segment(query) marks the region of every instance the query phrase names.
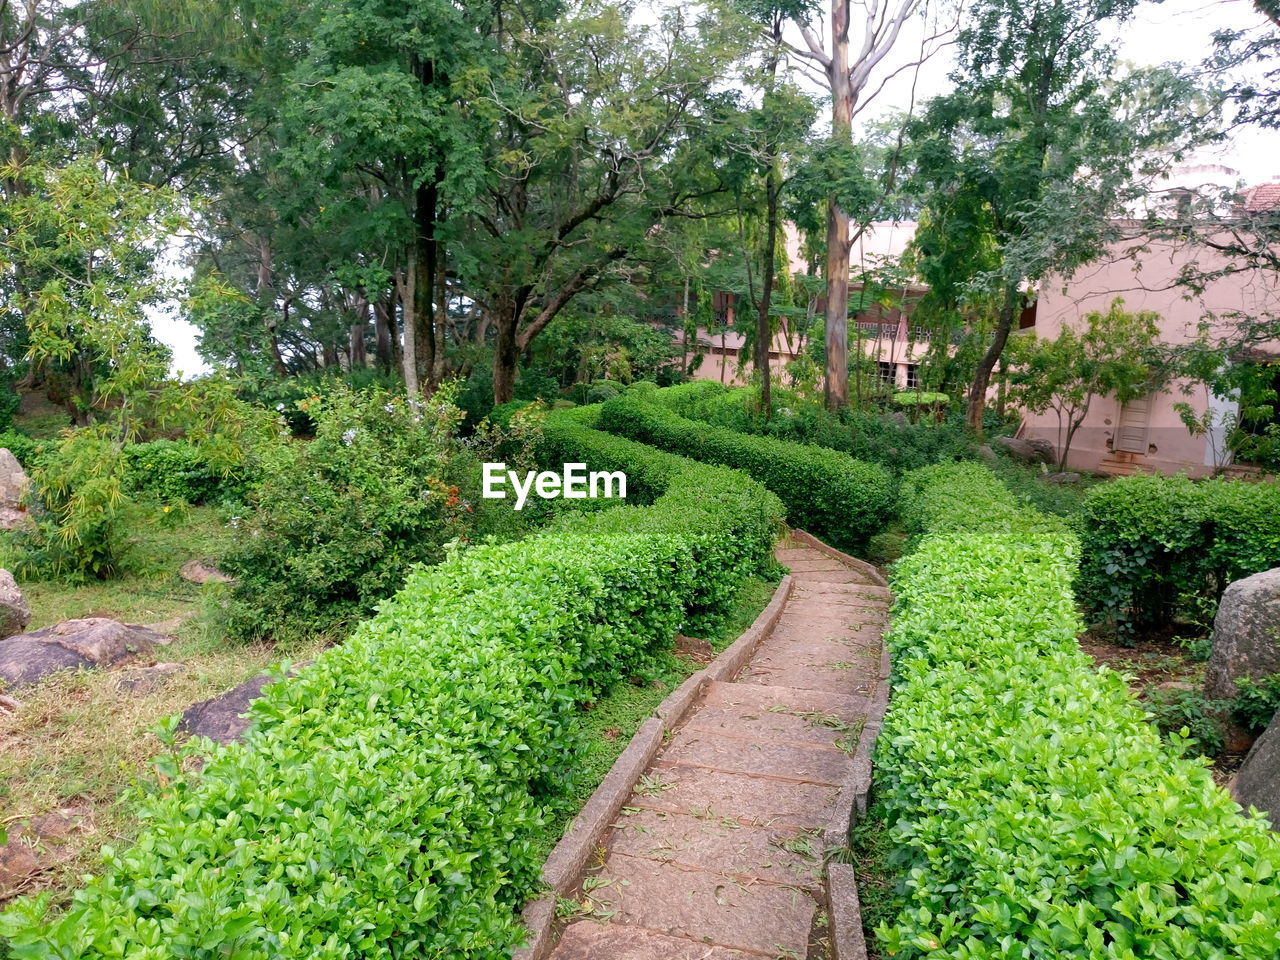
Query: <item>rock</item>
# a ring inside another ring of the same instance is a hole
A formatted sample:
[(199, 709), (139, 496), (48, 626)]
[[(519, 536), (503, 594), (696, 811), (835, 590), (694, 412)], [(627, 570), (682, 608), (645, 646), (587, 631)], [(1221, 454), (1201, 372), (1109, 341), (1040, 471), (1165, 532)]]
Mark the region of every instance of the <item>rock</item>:
[(211, 564), (201, 560), (193, 560), (183, 565), (180, 571), (180, 576), (187, 581), (198, 584), (203, 584), (208, 582), (229, 583), (234, 579)]
[(83, 809), (71, 807), (59, 809), (44, 815), (34, 816), (10, 825), (8, 829), (8, 842), (0, 846), (0, 899), (27, 880), (67, 859), (75, 851), (61, 842), (73, 831), (91, 834), (95, 831), (91, 815)]
[(993, 442), (1004, 448), (1012, 458), (1028, 464), (1051, 463), (1054, 458), (1053, 446), (1047, 441), (1038, 438), (1030, 440), (1025, 440), (1007, 437), (996, 437)]
[[(249, 720), (245, 715), (251, 702), (261, 696), (262, 689), (273, 680), (270, 674), (262, 673), (238, 685), (220, 696), (192, 705), (183, 714), (178, 729), (193, 736), (202, 736), (221, 743), (229, 743), (242, 737), (249, 727)], [(290, 672), (291, 677), (307, 663), (299, 663)]]
[(1204, 691), (1207, 699), (1232, 700), (1238, 695), (1237, 680), (1242, 677), (1261, 679), (1280, 671), (1280, 567), (1233, 582), (1228, 586), (1222, 597), (1215, 620), (1209, 661), (1207, 666)]
[(1195, 689), (1195, 685), (1189, 681), (1173, 680), (1161, 682), (1157, 685), (1157, 689), (1166, 690), (1191, 690)]
[(158, 643), (164, 642), (166, 638), (144, 627), (125, 624), (106, 618), (87, 618), (65, 621), (50, 627), (0, 640), (0, 678), (9, 689), (35, 682), (59, 670), (109, 666), (139, 654), (146, 654)]
[(123, 672), (116, 685), (118, 690), (139, 695), (147, 694), (155, 691), (166, 683), (175, 675), (187, 669), (180, 663), (159, 663), (146, 667), (134, 668)]
[(1056, 472), (1047, 474), (1041, 478), (1044, 482), (1049, 483), (1067, 485), (1079, 483), (1082, 479), (1081, 474), (1074, 472)]
[(1221, 723), (1223, 731), (1223, 754), (1235, 756), (1242, 756), (1248, 753), (1258, 738), (1250, 731), (1241, 725), (1227, 719)]
[(0, 638), (19, 633), (28, 625), (31, 616), (29, 604), (10, 572), (0, 568)]
[(997, 456), (992, 447), (988, 444), (983, 444), (978, 447), (976, 452), (982, 460), (989, 462), (996, 460)]
[(7, 448), (0, 448), (0, 529), (16, 529), (33, 526), (34, 522), (26, 510), (25, 497), (30, 481), (18, 460)]
[(1233, 797), (1244, 807), (1255, 807), (1269, 815), (1273, 830), (1280, 830), (1280, 719), (1273, 718), (1266, 730), (1254, 744), (1233, 781), (1231, 788)]

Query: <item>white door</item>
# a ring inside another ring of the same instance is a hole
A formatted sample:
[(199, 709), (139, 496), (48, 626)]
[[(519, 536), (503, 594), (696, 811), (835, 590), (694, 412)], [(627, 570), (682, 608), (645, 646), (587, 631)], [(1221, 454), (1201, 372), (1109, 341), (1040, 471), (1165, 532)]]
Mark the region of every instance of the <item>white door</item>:
[(1148, 394), (1121, 405), (1113, 446), (1115, 451), (1142, 454), (1147, 453), (1149, 444), (1148, 437), (1150, 412), (1152, 395)]

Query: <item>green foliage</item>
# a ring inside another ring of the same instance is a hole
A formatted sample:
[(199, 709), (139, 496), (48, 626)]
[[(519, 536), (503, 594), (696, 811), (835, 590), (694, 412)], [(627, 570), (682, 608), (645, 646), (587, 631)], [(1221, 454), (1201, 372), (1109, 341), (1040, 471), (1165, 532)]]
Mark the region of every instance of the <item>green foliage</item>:
[(1202, 754), (1213, 758), (1221, 753), (1224, 745), (1222, 725), (1218, 718), (1228, 712), (1231, 706), (1229, 702), (1207, 700), (1200, 689), (1157, 688), (1147, 691), (1142, 704), (1151, 716), (1151, 721), (1162, 734), (1180, 744), (1184, 738)]
[(773, 415), (766, 417), (761, 414), (758, 388), (727, 388), (715, 382), (698, 381), (657, 391), (651, 398), (683, 416), (743, 432), (835, 449), (861, 460), (880, 464), (896, 474), (937, 462), (975, 456), (975, 445), (969, 432), (958, 418), (941, 423), (903, 423), (901, 415), (895, 417), (872, 410), (845, 410), (836, 415), (826, 409), (819, 397), (811, 399), (793, 391), (775, 387)]
[(23, 466), (29, 468), (33, 466), (39, 450), (43, 446), (42, 442), (12, 429), (8, 429), (0, 433), (0, 448), (8, 449)]
[(650, 483), (655, 505), (586, 513), (525, 542), (468, 548), (411, 575), (403, 590), (341, 646), (331, 649), (289, 682), (270, 686), (252, 708), (253, 726), (243, 742), (210, 748), (201, 773), (183, 772), (176, 758), (162, 760), (166, 783), (143, 802), (149, 825), (132, 850), (106, 849), (100, 875), (74, 894), (70, 909), (54, 914), (45, 897), (18, 902), (0, 922), (11, 956), (98, 959), (156, 955), (305, 958), (441, 956), (466, 960), (501, 960), (524, 936), (516, 912), (539, 885), (541, 831), (572, 793), (580, 753), (579, 704), (649, 665), (696, 610), (724, 614), (746, 577), (768, 567), (780, 513), (776, 498), (739, 473), (683, 460), (581, 427), (582, 420), (557, 413), (548, 427), (557, 444), (595, 462), (595, 452), (647, 460), (636, 471)]
[(1059, 517), (1042, 514), (1020, 502), (990, 470), (980, 464), (964, 462), (938, 464), (911, 472), (901, 481), (899, 515), (907, 530), (918, 537), (925, 534), (958, 533), (975, 530), (994, 529), (1030, 539), (1043, 535), (1064, 535), (1070, 532), (1070, 526)]
[(790, 523), (842, 545), (857, 546), (882, 527), (893, 510), (893, 485), (890, 475), (880, 466), (857, 461), (838, 451), (766, 437), (754, 436), (680, 417), (664, 407), (631, 393), (606, 402), (601, 409), (600, 425), (603, 429), (699, 460), (738, 468), (766, 485), (786, 505)]
[(935, 392), (896, 392), (892, 397), (894, 404), (905, 407), (922, 406), (944, 406), (948, 404), (950, 399), (947, 394)]
[(1255, 680), (1248, 677), (1242, 677), (1236, 680), (1237, 696), (1233, 704), (1234, 716), (1250, 731), (1257, 733), (1265, 729), (1275, 718), (1280, 707), (1280, 672)]
[(474, 501), (464, 487), (478, 484), (479, 469), (461, 451), (452, 434), (460, 415), (441, 393), (427, 403), (373, 389), (358, 392), (340, 385), (301, 404), (315, 425), (315, 439), (278, 444), (264, 450), (261, 481), (249, 494), (247, 515), (232, 521), (243, 531), (221, 563), (236, 580), (230, 629), (236, 637), (290, 639), (337, 629), (371, 612), (376, 602), (398, 591), (413, 564), (442, 560), (446, 543), (473, 530)]
[(1199, 761), (1163, 744), (1117, 673), (1095, 667), (1077, 646), (1078, 622), (1071, 586), (1079, 548), (1074, 536), (1052, 532), (1054, 521), (1011, 506), (999, 482), (935, 467), (905, 478), (903, 507), (925, 536), (917, 551), (894, 568), (894, 621), (887, 638), (894, 662), (892, 705), (877, 745), (877, 786), (906, 888), (906, 906), (877, 932), (881, 953), (906, 958), (1107, 958), (1123, 954), (1167, 960), (1274, 957), (1280, 944), (1280, 920), (1272, 907), (1280, 893), (1280, 842), (1264, 821), (1245, 816)]
[(1094, 487), (1085, 498), (1083, 532), (1084, 557), (1080, 583), (1081, 598), (1091, 613), (1117, 626), (1123, 636), (1165, 625), (1186, 614), (1204, 616), (1196, 597), (1215, 605), (1227, 585), (1235, 580), (1280, 565), (1280, 486), (1222, 479), (1195, 481), (1184, 478), (1134, 475)]
[(222, 471), (210, 462), (202, 448), (186, 440), (158, 440), (149, 442), (129, 444), (122, 450), (127, 466), (124, 489), (132, 495), (150, 495), (165, 503), (181, 501), (196, 505), (221, 502), (240, 498), (245, 494), (246, 473), (244, 469)]

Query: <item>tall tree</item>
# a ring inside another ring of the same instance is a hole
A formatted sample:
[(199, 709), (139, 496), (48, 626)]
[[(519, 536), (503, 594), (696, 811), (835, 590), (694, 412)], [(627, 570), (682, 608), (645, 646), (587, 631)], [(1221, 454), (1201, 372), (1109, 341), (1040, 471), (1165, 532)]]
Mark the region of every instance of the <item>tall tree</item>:
[[(1178, 146), (1170, 115), (1184, 108), (1173, 92), (1191, 93), (1164, 73), (1135, 74), (1114, 82), (1115, 50), (1100, 39), (1103, 24), (1121, 22), (1132, 13), (1133, 0), (985, 0), (973, 8), (959, 36), (955, 92), (929, 102), (924, 115), (910, 127), (916, 184), (926, 199), (917, 250), (926, 272), (942, 273), (948, 265), (928, 262), (931, 256), (948, 256), (962, 273), (947, 280), (970, 304), (984, 299), (995, 311), (969, 387), (967, 418), (979, 434), (991, 377), (1031, 291), (1048, 273), (1068, 276), (1119, 236), (1117, 219), (1140, 190), (1140, 177), (1157, 169), (1153, 148), (1177, 157)], [(1144, 95), (1152, 83), (1163, 85), (1161, 98)]]
[[(814, 28), (815, 3), (796, 4), (790, 14), (799, 30), (805, 45), (790, 47), (794, 55), (820, 68), (832, 100), (831, 133), (836, 144), (852, 143), (854, 115), (866, 108), (891, 77), (902, 70), (916, 68), (937, 49), (936, 44), (953, 29), (946, 21), (940, 29), (927, 29), (917, 58), (885, 75), (877, 86), (871, 86), (876, 72), (895, 47), (906, 23), (928, 11), (928, 0), (870, 0), (860, 5), (861, 30), (855, 33), (853, 0), (831, 0), (829, 49)], [(851, 217), (837, 190), (830, 193), (827, 203), (825, 341), (826, 345), (825, 402), (834, 410), (848, 405), (848, 332), (850, 255), (855, 236), (851, 234)]]

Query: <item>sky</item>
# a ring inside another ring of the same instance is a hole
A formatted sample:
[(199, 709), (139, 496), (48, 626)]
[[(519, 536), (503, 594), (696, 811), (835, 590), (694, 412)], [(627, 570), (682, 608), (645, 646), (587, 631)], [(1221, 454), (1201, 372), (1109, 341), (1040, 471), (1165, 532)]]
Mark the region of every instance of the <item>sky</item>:
[[(1152, 66), (1171, 61), (1198, 63), (1211, 53), (1213, 33), (1219, 29), (1252, 27), (1264, 22), (1248, 0), (1167, 0), (1163, 3), (1141, 2), (1135, 16), (1116, 32), (1120, 59), (1136, 66)], [(1211, 154), (1196, 157), (1196, 161), (1221, 164), (1238, 170), (1246, 183), (1253, 184), (1280, 177), (1280, 131), (1245, 129), (1235, 132), (1228, 142)], [(174, 316), (153, 317), (154, 334), (173, 350), (173, 370), (189, 376), (208, 371), (196, 350), (197, 328)], [(951, 64), (949, 48), (926, 63), (915, 80), (917, 101), (947, 91)], [(887, 84), (867, 113), (906, 109), (911, 98), (912, 71), (905, 72)], [(900, 65), (910, 50), (918, 49), (921, 33), (910, 36), (905, 30), (895, 51)], [(885, 69), (893, 70), (886, 59)]]

